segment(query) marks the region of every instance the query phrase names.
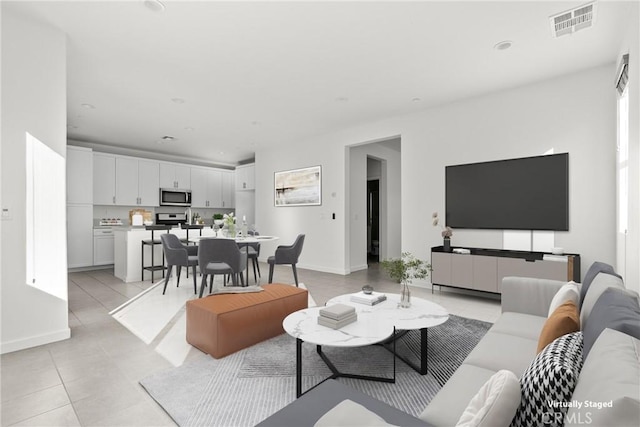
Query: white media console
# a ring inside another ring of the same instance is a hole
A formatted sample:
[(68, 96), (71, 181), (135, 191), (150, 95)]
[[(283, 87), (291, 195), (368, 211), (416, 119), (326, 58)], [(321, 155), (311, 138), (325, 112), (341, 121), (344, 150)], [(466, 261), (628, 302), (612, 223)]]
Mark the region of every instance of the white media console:
[(431, 280), (433, 285), (461, 288), (501, 294), (502, 278), (509, 276), (517, 276), (580, 282), (580, 254), (567, 254), (559, 256), (550, 253), (474, 248), (466, 248), (469, 253), (462, 253), (446, 252), (443, 246), (431, 247), (431, 263), (432, 267)]

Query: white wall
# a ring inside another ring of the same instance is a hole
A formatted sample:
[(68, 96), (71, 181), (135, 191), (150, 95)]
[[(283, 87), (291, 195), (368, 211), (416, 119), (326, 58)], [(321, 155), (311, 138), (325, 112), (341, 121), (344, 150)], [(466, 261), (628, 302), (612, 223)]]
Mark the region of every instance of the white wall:
[[(570, 232), (556, 232), (555, 244), (582, 256), (582, 274), (595, 259), (614, 264), (615, 258), (615, 95), (611, 84), (616, 65), (612, 64), (510, 90), (446, 105), (410, 115), (386, 119), (273, 149), (256, 152), (256, 208), (262, 212), (260, 228), (287, 238), (299, 231), (306, 231), (310, 237), (305, 244), (304, 265), (325, 271), (348, 272), (350, 265), (346, 263), (350, 224), (345, 221), (348, 168), (346, 146), (400, 135), (402, 140), (401, 165), (402, 199), (401, 205), (402, 249), (424, 259), (430, 257), (430, 247), (441, 244), (440, 230), (431, 225), (431, 214), (435, 211), (444, 212), (444, 166), (452, 164), (539, 155), (553, 148), (556, 153), (570, 152)], [(317, 208), (273, 208), (272, 191), (274, 171), (321, 163), (323, 167), (324, 205)], [(458, 246), (501, 248), (502, 231), (454, 230), (453, 243)], [(327, 216), (332, 212), (337, 212), (337, 221), (331, 221)]]
[(626, 242), (626, 259), (621, 264), (626, 266), (624, 274), (626, 286), (640, 293), (640, 163), (640, 35), (640, 6), (639, 2), (634, 2), (631, 8), (628, 29), (619, 52), (619, 57), (627, 53), (629, 54), (629, 115), (630, 119), (629, 128), (629, 192), (628, 215), (629, 221)]
[[(57, 266), (64, 271), (64, 283), (48, 283), (46, 288), (55, 289), (60, 298), (26, 285), (25, 251), (26, 221), (25, 133), (29, 132), (60, 155), (66, 158), (66, 42), (64, 34), (52, 28), (23, 19), (12, 12), (4, 1), (0, 6), (1, 10), (2, 58), (2, 78), (1, 205), (10, 211), (11, 219), (2, 221), (1, 238), (2, 251), (1, 268), (1, 347), (0, 352), (4, 353), (63, 339), (69, 337), (66, 265)], [(59, 251), (66, 254), (66, 240), (58, 242)], [(49, 226), (67, 229), (63, 218), (60, 223), (53, 223)], [(51, 184), (66, 187), (64, 181)], [(65, 191), (61, 191), (63, 205)]]

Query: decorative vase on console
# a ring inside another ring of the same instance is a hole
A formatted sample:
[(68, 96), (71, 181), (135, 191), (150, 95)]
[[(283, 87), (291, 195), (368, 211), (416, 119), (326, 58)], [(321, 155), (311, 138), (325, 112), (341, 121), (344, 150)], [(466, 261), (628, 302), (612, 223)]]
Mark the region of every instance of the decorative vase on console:
[(410, 252), (403, 252), (401, 258), (397, 259), (388, 259), (382, 261), (381, 266), (386, 270), (390, 277), (401, 284), (400, 297), (400, 301), (398, 305), (401, 308), (409, 308), (411, 305), (411, 294), (409, 286), (414, 279), (423, 279), (427, 277), (432, 266), (426, 262), (416, 258)]
[[(451, 252), (451, 244), (450, 240), (453, 233), (451, 228), (447, 226), (443, 226), (441, 234), (443, 238), (443, 248), (444, 252)], [(432, 222), (433, 226), (437, 226), (439, 224), (439, 220), (438, 213), (434, 212), (432, 215)]]
[(443, 240), (443, 248), (444, 252), (451, 252), (450, 237), (444, 237)]

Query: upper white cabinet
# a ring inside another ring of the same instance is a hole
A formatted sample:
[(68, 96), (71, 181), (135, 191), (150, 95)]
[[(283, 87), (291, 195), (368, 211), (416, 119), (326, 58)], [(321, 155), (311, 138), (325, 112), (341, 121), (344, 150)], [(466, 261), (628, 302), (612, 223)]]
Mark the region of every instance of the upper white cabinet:
[(187, 166), (169, 163), (160, 163), (160, 188), (191, 189), (191, 168)]
[(67, 192), (67, 204), (93, 204), (93, 154), (91, 149), (69, 146), (67, 147), (66, 166)]
[(208, 203), (207, 207), (214, 207), (218, 208), (223, 207), (222, 198), (222, 180), (221, 176), (222, 172), (216, 169), (209, 169), (207, 177), (207, 185)]
[(154, 161), (140, 160), (138, 163), (138, 195), (140, 203), (138, 204), (145, 206), (159, 206), (159, 163)]
[(219, 169), (194, 167), (191, 170), (192, 207), (203, 208), (232, 208), (234, 205), (234, 176), (233, 172)]
[(207, 207), (208, 201), (208, 169), (202, 168), (197, 168), (193, 167), (195, 168), (191, 168), (191, 176), (192, 184), (191, 182), (192, 200), (192, 207), (196, 208), (203, 208)]
[(93, 153), (93, 205), (116, 205), (116, 177), (115, 156), (113, 155), (98, 153)]
[(116, 204), (128, 206), (158, 206), (159, 202), (159, 166), (158, 162), (125, 157), (116, 157)]
[(138, 160), (131, 158), (116, 158), (116, 205), (138, 205)]
[(232, 171), (221, 171), (221, 181), (222, 187), (221, 192), (222, 206), (220, 207), (227, 208), (231, 208), (235, 207), (235, 173)]
[(235, 187), (236, 191), (255, 190), (255, 164), (250, 164), (237, 167), (235, 171)]

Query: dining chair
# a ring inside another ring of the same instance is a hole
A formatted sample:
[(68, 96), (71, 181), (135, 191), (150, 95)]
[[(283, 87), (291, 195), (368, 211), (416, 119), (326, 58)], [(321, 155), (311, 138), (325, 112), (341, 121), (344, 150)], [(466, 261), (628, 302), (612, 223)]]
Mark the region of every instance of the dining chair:
[(298, 278), (296, 265), (302, 250), (305, 238), (305, 234), (299, 234), (293, 244), (289, 246), (280, 245), (277, 248), (274, 255), (268, 258), (269, 268), (269, 283), (272, 283), (273, 279), (273, 274), (275, 265), (282, 264), (290, 264), (292, 267), (296, 287), (298, 287)]
[(222, 274), (225, 275), (230, 274), (234, 286), (238, 285), (238, 275), (240, 278), (240, 283), (244, 284), (244, 279), (243, 272), (246, 268), (247, 262), (247, 254), (241, 252), (234, 239), (216, 238), (200, 238), (198, 255), (200, 270), (202, 274), (202, 279), (199, 297), (203, 296), (204, 290), (207, 284), (206, 279), (210, 275), (210, 292), (212, 285), (214, 276)]
[[(247, 254), (248, 260), (251, 260), (254, 274), (254, 279), (257, 284), (257, 278), (261, 276), (260, 269), (258, 261), (259, 256), (261, 247), (260, 242), (247, 242), (249, 243), (244, 243), (240, 249), (243, 252)], [(247, 270), (247, 281), (249, 273)]]
[(180, 275), (182, 266), (183, 267), (192, 267), (193, 271), (194, 294), (197, 293), (196, 272), (196, 267), (198, 264), (198, 247), (184, 245), (176, 235), (169, 233), (160, 235), (167, 264), (167, 272), (163, 292), (164, 296), (168, 283), (170, 279), (173, 267), (177, 266), (177, 286), (179, 286)]

